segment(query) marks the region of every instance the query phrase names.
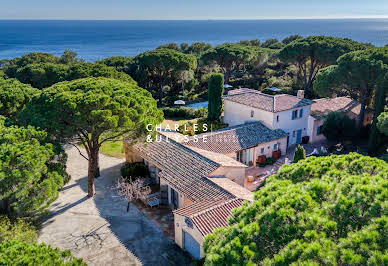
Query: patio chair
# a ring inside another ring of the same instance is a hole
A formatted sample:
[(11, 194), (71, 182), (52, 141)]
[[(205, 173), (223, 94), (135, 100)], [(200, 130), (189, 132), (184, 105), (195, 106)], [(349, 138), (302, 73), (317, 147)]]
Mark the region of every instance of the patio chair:
[(160, 204), (160, 198), (158, 197), (151, 197), (153, 198), (149, 198), (147, 201), (147, 205), (151, 207), (151, 208), (155, 206), (159, 206)]

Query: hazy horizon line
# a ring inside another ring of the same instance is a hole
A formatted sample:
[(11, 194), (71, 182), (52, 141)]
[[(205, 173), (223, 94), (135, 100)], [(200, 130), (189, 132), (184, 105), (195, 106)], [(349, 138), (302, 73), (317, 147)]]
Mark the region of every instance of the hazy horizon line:
[(353, 17), (351, 16), (344, 16), (340, 17), (280, 17), (264, 18), (266, 17), (258, 18), (213, 18), (215, 19), (207, 18), (209, 19), (201, 18), (175, 19), (99, 19), (69, 18), (11, 18), (7, 19), (0, 18), (0, 21), (244, 21), (267, 20), (323, 20), (346, 19), (388, 19), (388, 16), (364, 16), (366, 17), (358, 16)]

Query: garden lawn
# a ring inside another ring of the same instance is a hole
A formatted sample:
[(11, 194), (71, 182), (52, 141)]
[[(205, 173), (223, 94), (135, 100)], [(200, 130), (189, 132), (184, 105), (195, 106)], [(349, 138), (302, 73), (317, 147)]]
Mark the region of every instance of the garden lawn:
[(105, 155), (117, 158), (121, 158), (125, 157), (123, 142), (123, 140), (118, 140), (120, 141), (108, 141), (103, 143), (100, 149), (100, 152)]
[[(117, 158), (124, 158), (125, 156), (124, 148), (122, 139), (118, 141), (108, 141), (102, 144), (101, 149), (100, 147), (100, 152), (105, 155)], [(163, 129), (164, 128), (168, 125), (169, 125), (171, 129), (174, 129), (174, 125), (177, 124), (182, 124), (189, 121), (194, 123), (199, 119), (190, 119), (186, 120), (179, 118), (174, 118), (170, 119), (165, 119), (162, 124)]]

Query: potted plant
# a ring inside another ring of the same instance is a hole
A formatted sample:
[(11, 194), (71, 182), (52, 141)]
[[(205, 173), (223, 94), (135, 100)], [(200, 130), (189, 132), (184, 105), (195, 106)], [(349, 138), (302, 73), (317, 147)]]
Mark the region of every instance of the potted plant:
[(307, 144), (309, 141), (309, 136), (303, 136), (302, 139), (302, 144)]
[(281, 156), (281, 150), (278, 149), (278, 150), (272, 152), (272, 158), (277, 159), (279, 159)]
[(266, 156), (264, 155), (260, 155), (259, 157), (258, 155), (257, 161), (258, 163), (262, 163), (266, 161)]

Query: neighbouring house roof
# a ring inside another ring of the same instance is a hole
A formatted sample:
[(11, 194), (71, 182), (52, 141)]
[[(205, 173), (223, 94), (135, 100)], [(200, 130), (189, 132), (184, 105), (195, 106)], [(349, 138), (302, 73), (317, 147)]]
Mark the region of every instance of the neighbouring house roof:
[(235, 198), (232, 194), (208, 179), (206, 176), (221, 166), (219, 164), (180, 144), (170, 139), (167, 141), (165, 136), (160, 136), (160, 141), (155, 141), (147, 144), (139, 143), (134, 145), (134, 148), (139, 151), (142, 157), (153, 162), (161, 167), (160, 176), (168, 181), (174, 187), (182, 193), (192, 201), (205, 200), (226, 199)]
[(228, 91), (227, 95), (228, 94), (229, 95), (233, 95), (245, 93), (249, 92), (254, 93), (261, 93), (258, 91), (253, 89), (245, 88), (238, 88), (240, 89), (236, 89)]
[(243, 205), (245, 201), (242, 199), (235, 198), (235, 199), (226, 200), (210, 201), (203, 201), (197, 202), (188, 206), (174, 211), (174, 214), (181, 215), (190, 218), (196, 226), (203, 236), (212, 233), (216, 229), (222, 227), (228, 226), (228, 219), (232, 214), (232, 210)]
[(286, 137), (287, 133), (280, 129), (272, 130), (265, 126), (265, 125), (258, 121), (226, 128), (211, 132), (199, 134), (195, 137), (191, 137), (189, 141), (185, 143), (185, 145), (201, 149), (218, 153), (226, 154), (242, 150), (248, 148), (254, 147), (260, 144), (265, 143)]
[(318, 119), (326, 117), (328, 113), (333, 112), (347, 112), (345, 113), (351, 112), (357, 115), (359, 115), (361, 107), (361, 104), (357, 101), (349, 97), (337, 97), (333, 98), (327, 98), (315, 99), (311, 107), (311, 111), (310, 115), (313, 117)]
[(270, 112), (279, 112), (292, 109), (310, 105), (313, 104), (313, 101), (303, 98), (299, 98), (295, 96), (286, 94), (274, 95), (269, 95), (259, 92), (246, 92), (238, 94), (222, 96), (226, 100), (227, 100), (245, 105)]

